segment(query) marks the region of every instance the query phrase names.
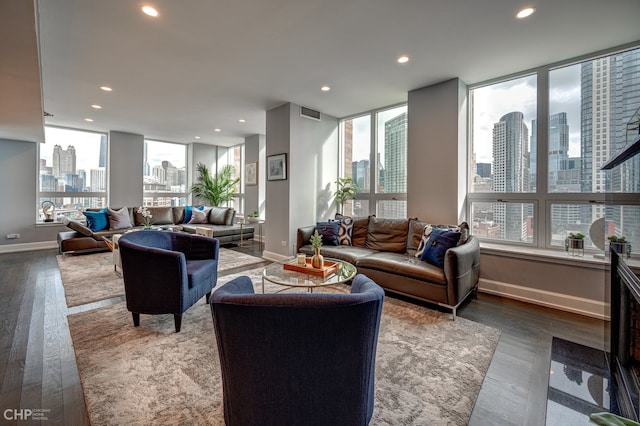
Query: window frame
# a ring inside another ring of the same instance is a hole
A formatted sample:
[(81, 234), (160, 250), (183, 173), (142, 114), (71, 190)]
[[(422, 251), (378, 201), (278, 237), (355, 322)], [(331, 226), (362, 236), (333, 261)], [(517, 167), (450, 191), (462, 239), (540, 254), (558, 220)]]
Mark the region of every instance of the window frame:
[[(146, 202), (147, 199), (166, 198), (175, 198), (184, 199), (184, 206), (189, 203), (189, 194), (188, 176), (189, 172), (188, 161), (188, 145), (174, 142), (164, 141), (165, 140), (150, 139), (144, 138), (144, 144), (150, 143), (157, 143), (177, 145), (184, 147), (184, 158), (185, 180), (185, 192), (169, 192), (147, 191), (144, 190), (144, 177), (145, 179), (144, 170), (145, 164), (143, 164), (143, 170), (142, 183), (143, 187), (142, 204), (144, 206), (150, 207), (153, 205)], [(178, 204), (178, 206), (183, 205), (183, 204)]]
[[(358, 191), (354, 200), (367, 201), (369, 210), (367, 215), (377, 215), (379, 201), (404, 201), (406, 209), (407, 193), (390, 193), (377, 191), (378, 178), (377, 167), (370, 167), (369, 174), (370, 189), (367, 193)], [(382, 112), (401, 107), (408, 108), (408, 102), (403, 102), (339, 118), (339, 123), (367, 116), (369, 117), (370, 135), (369, 156), (368, 160), (370, 165), (377, 165), (376, 160), (379, 146), (378, 127), (378, 114)], [(339, 139), (338, 172), (340, 177), (345, 177), (344, 170), (345, 170), (344, 155), (345, 143), (342, 130), (339, 131)]]
[[(631, 50), (640, 49), (638, 43), (632, 43), (613, 48), (507, 75), (467, 86), (468, 111), (467, 128), (467, 182), (465, 206), (466, 217), (472, 219), (472, 203), (483, 202), (532, 202), (534, 206), (533, 211), (535, 223), (532, 242), (517, 242), (479, 237), (480, 241), (508, 246), (560, 250), (565, 248), (552, 244), (552, 204), (616, 205), (640, 206), (640, 198), (638, 193), (584, 192), (549, 192), (548, 184), (549, 160), (548, 156), (549, 134), (548, 118), (550, 114), (549, 77), (550, 73), (557, 69), (603, 58)], [(528, 75), (536, 75), (537, 89), (536, 131), (537, 135), (536, 154), (536, 191), (527, 193), (475, 193), (471, 191), (475, 172), (472, 168), (474, 155), (473, 148), (473, 104), (470, 99), (472, 90), (519, 78)], [(594, 249), (584, 250), (593, 253), (599, 252)]]

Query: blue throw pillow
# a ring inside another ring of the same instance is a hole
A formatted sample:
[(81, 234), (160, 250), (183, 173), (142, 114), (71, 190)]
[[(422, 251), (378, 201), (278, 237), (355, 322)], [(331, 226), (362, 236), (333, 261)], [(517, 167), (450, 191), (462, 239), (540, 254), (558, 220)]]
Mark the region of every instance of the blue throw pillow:
[(338, 245), (338, 238), (339, 226), (340, 226), (339, 222), (332, 221), (328, 222), (317, 222), (316, 227), (317, 231), (322, 237), (322, 241), (323, 245), (330, 245), (334, 246)]
[(188, 205), (186, 206), (185, 207), (185, 211), (183, 223), (187, 223), (190, 221), (192, 214), (192, 206)]
[(338, 245), (347, 245), (352, 246), (353, 223), (353, 219), (350, 217), (344, 217), (338, 221), (339, 225), (338, 236)]
[(421, 258), (422, 260), (439, 267), (444, 268), (444, 262), (445, 254), (448, 249), (456, 246), (460, 238), (461, 233), (438, 228), (433, 228)]
[(83, 213), (86, 218), (87, 222), (87, 226), (94, 232), (103, 230), (108, 228), (108, 218), (107, 209), (105, 208), (97, 212), (85, 211)]

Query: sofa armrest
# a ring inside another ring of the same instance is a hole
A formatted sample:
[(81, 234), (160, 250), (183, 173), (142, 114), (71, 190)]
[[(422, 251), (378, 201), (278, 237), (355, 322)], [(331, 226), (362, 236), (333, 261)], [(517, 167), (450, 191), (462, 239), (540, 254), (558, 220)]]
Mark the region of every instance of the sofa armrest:
[(449, 303), (454, 306), (476, 287), (479, 279), (480, 257), (480, 248), (478, 238), (470, 235), (468, 240), (462, 245), (447, 250), (444, 263), (444, 272), (446, 280), (448, 284), (448, 293)]
[(89, 237), (93, 235), (93, 231), (89, 228), (83, 224), (78, 221), (64, 217), (63, 220), (63, 224), (75, 231), (76, 231), (85, 236), (89, 236)]
[(299, 249), (303, 246), (310, 243), (309, 241), (316, 228), (314, 225), (298, 228), (297, 232), (296, 253), (298, 253)]

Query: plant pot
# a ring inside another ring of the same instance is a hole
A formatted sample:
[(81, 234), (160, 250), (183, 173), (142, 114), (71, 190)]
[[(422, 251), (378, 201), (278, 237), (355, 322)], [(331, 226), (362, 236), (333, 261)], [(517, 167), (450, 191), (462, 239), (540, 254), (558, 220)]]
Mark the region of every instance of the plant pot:
[(247, 219), (248, 222), (251, 223), (258, 223), (260, 219), (259, 217), (254, 217), (248, 216)]
[(573, 256), (584, 256), (584, 239), (566, 238), (565, 241), (565, 250)]
[(626, 253), (627, 260), (630, 256), (632, 247), (631, 246), (628, 242), (610, 242), (610, 248), (623, 257)]
[(324, 263), (324, 259), (323, 257), (320, 253), (320, 249), (318, 248), (316, 250), (315, 248), (315, 253), (312, 257), (311, 260), (311, 266), (314, 268), (319, 269), (323, 267)]

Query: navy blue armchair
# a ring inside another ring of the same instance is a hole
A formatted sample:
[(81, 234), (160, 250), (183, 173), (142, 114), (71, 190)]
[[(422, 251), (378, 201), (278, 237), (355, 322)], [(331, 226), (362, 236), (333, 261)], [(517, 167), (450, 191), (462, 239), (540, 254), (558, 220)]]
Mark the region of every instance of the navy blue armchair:
[(211, 291), (216, 285), (219, 253), (219, 243), (216, 239), (190, 234), (159, 231), (139, 231), (124, 234), (118, 241), (121, 259), (127, 308), (132, 313), (134, 326), (139, 326), (141, 314), (173, 314), (176, 332), (180, 331), (183, 313), (205, 295), (208, 304)]
[(367, 425), (373, 415), (374, 403), (375, 357), (384, 292), (382, 288), (364, 275), (357, 275), (353, 281), (350, 294), (255, 294), (251, 280), (245, 276), (239, 277), (222, 286), (212, 294), (210, 302), (222, 373), (225, 425)]

